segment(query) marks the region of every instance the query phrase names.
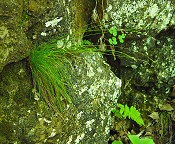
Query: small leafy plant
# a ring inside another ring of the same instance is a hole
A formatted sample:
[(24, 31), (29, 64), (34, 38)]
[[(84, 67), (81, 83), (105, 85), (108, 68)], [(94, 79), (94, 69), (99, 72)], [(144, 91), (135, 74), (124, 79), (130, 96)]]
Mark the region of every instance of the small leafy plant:
[(116, 117), (121, 118), (122, 118), (126, 119), (128, 116), (129, 120), (130, 118), (140, 125), (140, 126), (144, 125), (144, 122), (139, 111), (133, 106), (130, 107), (130, 109), (127, 105), (126, 103), (126, 105), (118, 104), (118, 108), (120, 109), (114, 109), (113, 108), (112, 113), (114, 113)]
[[(124, 43), (124, 40), (126, 36), (123, 32), (121, 35), (119, 35), (118, 34), (118, 31), (116, 27), (113, 27), (109, 29), (109, 32), (112, 36), (112, 38), (109, 38), (109, 43), (112, 45), (117, 45), (118, 43), (117, 39), (118, 38), (118, 39), (120, 43)], [(117, 36), (117, 35), (119, 36), (117, 37)]]
[[(118, 109), (113, 109), (112, 112), (113, 114), (114, 112), (115, 116), (121, 119), (131, 118), (133, 120), (141, 126), (144, 125), (144, 122), (142, 118), (140, 113), (134, 106), (128, 107), (126, 103), (126, 105), (118, 104)], [(154, 144), (154, 143), (153, 139), (149, 138), (140, 138), (139, 135), (130, 135), (129, 133), (128, 137), (129, 139), (132, 143), (133, 144)], [(111, 143), (113, 144), (123, 144), (123, 142), (119, 140), (116, 140)]]

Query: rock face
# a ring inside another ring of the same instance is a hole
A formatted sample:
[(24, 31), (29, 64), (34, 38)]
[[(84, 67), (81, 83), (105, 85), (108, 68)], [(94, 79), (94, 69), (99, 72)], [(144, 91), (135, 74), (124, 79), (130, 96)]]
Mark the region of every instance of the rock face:
[(175, 17), (174, 13), (175, 5), (174, 1), (162, 0), (155, 1), (141, 0), (136, 2), (132, 0), (120, 1), (113, 0), (103, 1), (97, 0), (96, 4), (94, 0), (76, 0), (72, 1), (58, 0), (51, 1), (47, 0), (36, 1), (32, 0), (24, 1), (20, 0), (7, 1), (5, 0), (0, 2), (0, 67), (0, 101), (1, 105), (0, 114), (0, 143), (51, 143), (70, 144), (75, 143), (90, 144), (99, 143), (106, 144), (112, 120), (110, 116), (110, 110), (115, 107), (118, 98), (120, 94), (121, 81), (110, 71), (110, 66), (103, 61), (102, 55), (98, 54), (86, 54), (84, 53), (72, 61), (74, 68), (72, 69), (73, 79), (72, 87), (69, 88), (73, 98), (74, 108), (67, 106), (62, 118), (58, 115), (54, 114), (53, 112), (42, 99), (35, 89), (31, 91), (32, 85), (31, 74), (27, 58), (30, 52), (35, 46), (52, 38), (59, 39), (58, 48), (66, 44), (68, 48), (75, 43), (80, 43), (88, 23), (92, 19), (102, 25), (100, 27), (108, 30), (112, 27), (116, 27), (121, 34), (123, 32), (127, 34), (124, 44), (119, 44), (116, 49), (125, 55), (118, 58), (121, 60), (121, 74), (123, 86), (123, 91), (125, 102), (132, 99), (137, 105), (144, 109), (150, 106), (150, 101), (154, 104), (158, 101), (169, 96), (171, 86), (173, 86), (175, 79), (175, 66), (174, 62), (175, 56)]
[(0, 143), (4, 143), (25, 142), (24, 138), (23, 131), (26, 124), (27, 129), (31, 130), (31, 125), (34, 124), (35, 119), (35, 115), (30, 115), (29, 111), (27, 110), (31, 110), (33, 106), (33, 98), (31, 97), (32, 89), (31, 74), (28, 67), (27, 63), (24, 61), (18, 61), (20, 62), (10, 64), (5, 66), (3, 70), (0, 74), (0, 128)]
[[(174, 40), (175, 32), (175, 16), (174, 11), (175, 7), (175, 3), (171, 1), (151, 1), (147, 0), (143, 1), (137, 1), (128, 0), (123, 2), (114, 0), (109, 0), (104, 19), (106, 22), (106, 27), (110, 28), (115, 26), (119, 32), (124, 32), (126, 35), (125, 43), (117, 46), (116, 50), (127, 55), (119, 56), (121, 63), (121, 75), (123, 83), (123, 95), (125, 95), (123, 98), (125, 102), (132, 99), (134, 104), (137, 104), (140, 109), (148, 109), (143, 107), (140, 103), (145, 103), (145, 106), (148, 107), (152, 105), (149, 103), (162, 103), (161, 100), (168, 97), (170, 93), (170, 88), (174, 85), (175, 81), (175, 71), (174, 66), (173, 59), (175, 59), (175, 38)], [(152, 99), (154, 96), (154, 100)]]
[[(27, 86), (26, 79), (27, 74), (23, 64), (12, 65), (11, 71), (5, 68), (2, 74), (1, 81), (2, 79), (1, 85), (3, 89), (0, 100), (1, 104), (1, 119), (0, 124), (2, 129), (0, 129), (1, 134), (0, 137), (0, 142), (7, 142), (5, 143), (13, 142), (36, 143), (57, 143), (62, 144), (66, 143), (73, 144), (81, 144), (88, 143), (92, 144), (97, 143), (107, 143), (109, 138), (109, 134), (113, 121), (110, 115), (112, 109), (116, 106), (118, 98), (120, 94), (121, 81), (112, 73), (108, 64), (104, 60), (101, 54), (95, 54), (87, 53), (79, 56), (73, 63), (74, 70), (72, 68), (73, 82), (72, 87), (69, 87), (74, 107), (67, 106), (67, 109), (62, 113), (62, 117), (53, 113), (53, 110), (49, 108), (40, 95), (33, 89), (34, 97), (25, 97), (26, 89), (30, 95), (29, 87), (32, 85)], [(23, 84), (23, 89), (18, 90), (21, 83)], [(10, 80), (15, 78), (15, 86)], [(16, 71), (16, 67), (21, 67), (20, 71)], [(8, 78), (3, 75), (5, 73), (9, 73)], [(10, 97), (5, 97), (9, 92), (14, 93), (7, 95)], [(3, 128), (8, 128), (8, 131), (4, 131)]]
[(26, 4), (28, 3), (26, 2), (23, 3), (22, 1), (16, 2), (18, 1), (1, 1), (0, 3), (1, 7), (0, 12), (1, 17), (0, 22), (1, 26), (0, 27), (0, 72), (2, 71), (3, 67), (7, 64), (11, 62), (16, 62), (25, 58), (29, 55), (29, 52), (31, 48), (31, 41), (29, 41), (25, 32), (26, 32), (26, 28), (28, 20), (28, 18), (26, 14), (22, 12), (27, 11)]
[[(33, 137), (35, 138), (35, 142), (40, 142), (44, 141), (53, 143), (57, 142), (61, 144), (67, 143), (74, 144), (81, 144), (88, 143), (92, 144), (97, 143), (107, 143), (109, 138), (109, 132), (112, 125), (112, 119), (110, 115), (112, 109), (115, 108), (120, 92), (121, 81), (110, 71), (110, 67), (105, 63), (101, 54), (83, 54), (75, 60), (73, 74), (75, 79), (72, 86), (72, 100), (75, 106), (74, 108), (68, 106), (63, 115), (63, 120), (60, 116), (56, 118), (53, 114), (50, 118), (46, 110), (40, 111), (38, 117), (39, 121), (36, 126), (33, 130)], [(39, 105), (42, 106), (41, 102), (39, 101)]]
[(0, 72), (2, 71), (3, 67), (7, 64), (11, 62), (17, 62), (27, 57), (30, 53), (31, 49), (35, 47), (35, 45), (43, 41), (45, 41), (53, 36), (60, 37), (58, 38), (62, 37), (66, 35), (70, 38), (72, 34), (76, 35), (75, 42), (81, 39), (83, 35), (84, 25), (88, 25), (87, 24), (88, 19), (92, 12), (94, 6), (94, 2), (82, 0), (83, 1), (74, 0), (76, 1), (54, 0), (56, 1), (42, 0), (43, 1), (28, 0), (24, 2), (22, 0), (18, 1), (17, 0), (13, 1), (7, 1), (5, 0), (0, 2), (1, 7), (0, 12), (1, 17), (0, 22), (1, 26), (0, 27)]
[(62, 144), (87, 143), (107, 143), (109, 136), (109, 132), (112, 121), (110, 114), (111, 109), (115, 107), (118, 98), (120, 94), (121, 81), (110, 71), (109, 65), (104, 62), (102, 55), (98, 54), (83, 54), (74, 61), (74, 69), (72, 69), (74, 83), (69, 92), (72, 93), (73, 97), (74, 108), (67, 106), (62, 118), (54, 113), (43, 100), (34, 88), (32, 91), (32, 81), (30, 67), (27, 58), (32, 49), (43, 41), (54, 38), (59, 39), (58, 47), (60, 47), (67, 42), (69, 48), (73, 42), (80, 43), (82, 39), (85, 28), (95, 6), (94, 0), (90, 1), (85, 0), (79, 1), (78, 0), (72, 1), (57, 0), (53, 1), (39, 1), (29, 0), (27, 1), (1, 1), (0, 16), (1, 20), (0, 35), (1, 42), (0, 47), (0, 100), (1, 105), (0, 114), (0, 143), (58, 143)]
[(32, 88), (31, 77), (31, 73), (27, 70), (29, 69), (27, 63), (22, 61), (21, 61), (17, 63), (12, 63), (8, 65), (5, 67), (4, 68), (0, 76), (0, 95), (6, 97), (10, 97), (12, 96), (15, 101), (16, 99), (16, 102), (20, 102), (20, 99), (23, 97), (28, 97), (31, 93)]
[[(98, 54), (90, 55), (92, 54), (81, 55), (83, 56), (76, 60), (75, 67), (75, 73), (77, 73), (76, 79), (77, 80), (73, 88), (74, 88), (77, 94), (74, 98), (74, 102), (77, 108), (77, 112), (75, 122), (77, 129), (76, 133), (78, 133), (77, 139), (72, 139), (73, 143), (92, 143), (90, 144), (99, 143), (107, 143), (109, 138), (109, 132), (112, 127), (112, 120), (110, 116), (111, 110), (113, 108), (116, 106), (118, 98), (120, 94), (121, 81), (110, 71), (110, 68), (103, 59), (102, 55)], [(71, 132), (72, 136), (70, 134), (69, 139), (73, 137), (75, 132)]]

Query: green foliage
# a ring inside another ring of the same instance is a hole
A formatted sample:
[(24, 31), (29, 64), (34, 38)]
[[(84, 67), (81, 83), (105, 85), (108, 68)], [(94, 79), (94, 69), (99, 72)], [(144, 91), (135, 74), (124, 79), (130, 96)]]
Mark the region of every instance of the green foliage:
[[(124, 38), (125, 40), (126, 35), (122, 33), (123, 34), (119, 35), (118, 34), (118, 29), (117, 31), (116, 27), (113, 27), (109, 29), (109, 32), (112, 36), (112, 38), (109, 38), (109, 43), (112, 45), (117, 45), (118, 44), (117, 37), (119, 40), (120, 43), (124, 43)], [(118, 35), (118, 37), (117, 36)]]
[(139, 138), (139, 136), (137, 135), (128, 135), (129, 138), (132, 143), (133, 144), (154, 144), (154, 143), (153, 139), (147, 138)]
[(118, 36), (120, 43), (124, 43), (124, 40), (126, 36), (127, 35), (123, 34)]
[[(130, 109), (127, 105), (126, 103), (126, 105), (118, 104), (118, 108), (120, 109), (114, 109), (113, 108), (112, 113), (114, 113), (116, 117), (121, 118), (122, 118), (126, 119), (127, 117), (130, 118), (135, 121), (141, 126), (144, 125), (143, 119), (142, 119), (139, 111), (133, 106), (130, 107)], [(153, 139), (147, 138), (141, 138), (137, 135), (128, 135), (129, 138), (132, 143), (133, 144), (154, 144), (154, 143)], [(115, 140), (112, 144), (122, 144), (122, 142), (120, 141)]]
[(109, 43), (113, 45), (117, 45), (118, 43), (116, 37), (113, 37), (109, 39)]
[(117, 29), (114, 27), (113, 27), (109, 29), (110, 34), (111, 34), (116, 37), (117, 35)]
[(83, 46), (76, 45), (69, 48), (58, 48), (56, 40), (50, 42), (41, 44), (41, 45), (33, 50), (30, 56), (30, 63), (33, 77), (34, 83), (35, 86), (38, 90), (40, 94), (45, 100), (50, 107), (54, 109), (54, 111), (59, 113), (65, 109), (67, 103), (68, 104), (73, 106), (71, 97), (68, 92), (67, 89), (72, 86), (71, 85), (72, 72), (71, 74), (72, 65), (71, 63), (73, 58), (77, 57), (80, 53), (87, 52), (95, 52), (96, 48), (87, 48)]
[(139, 111), (137, 110), (136, 109), (136, 108), (132, 106), (129, 108), (127, 105), (126, 103), (126, 105), (118, 104), (118, 108), (120, 109), (114, 109), (113, 108), (112, 113), (114, 113), (116, 117), (121, 118), (122, 118), (126, 119), (128, 116), (129, 120), (130, 118), (136, 122), (141, 126), (144, 125), (144, 122)]
[(82, 43), (82, 45), (88, 45), (92, 46), (93, 44), (93, 43), (87, 40), (83, 40)]

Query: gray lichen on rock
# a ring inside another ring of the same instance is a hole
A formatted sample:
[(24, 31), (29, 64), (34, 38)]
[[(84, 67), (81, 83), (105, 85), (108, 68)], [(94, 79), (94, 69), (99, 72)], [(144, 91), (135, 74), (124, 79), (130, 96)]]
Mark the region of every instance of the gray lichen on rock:
[[(41, 141), (49, 142), (70, 143), (70, 144), (75, 143), (107, 143), (108, 141), (110, 127), (111, 129), (113, 119), (110, 115), (112, 109), (116, 106), (118, 98), (120, 94), (121, 81), (111, 72), (108, 64), (106, 64), (101, 54), (83, 53), (73, 61), (74, 70), (72, 68), (72, 78), (73, 80), (72, 85), (69, 89), (72, 96), (72, 100), (74, 105), (73, 109), (69, 104), (67, 108), (63, 114), (64, 120), (59, 116), (56, 120), (54, 114), (49, 118), (51, 122), (46, 126), (50, 129), (47, 130), (43, 123), (44, 122), (40, 123), (44, 118), (49, 116), (44, 110), (41, 115), (39, 115), (40, 122), (38, 123), (34, 129), (35, 140), (38, 142)], [(52, 139), (50, 136), (53, 130), (54, 129), (55, 134)], [(40, 136), (37, 139), (36, 135), (39, 135), (44, 137), (42, 140)], [(43, 104), (38, 101), (39, 105), (42, 106)], [(58, 126), (58, 122), (60, 123)]]
[(164, 1), (160, 0), (156, 1), (142, 0), (137, 1), (127, 0), (123, 2), (120, 1), (110, 0), (108, 6), (106, 15), (108, 16), (107, 22), (109, 20), (113, 20), (112, 21), (109, 26), (113, 26), (115, 25), (118, 29), (123, 28), (127, 30), (128, 31), (135, 32), (135, 31), (142, 35), (154, 35), (167, 27), (167, 25), (172, 25), (174, 21), (174, 5), (171, 1), (167, 0)]
[(63, 113), (64, 119), (54, 114), (54, 113), (42, 99), (35, 89), (33, 89), (33, 93), (39, 97), (34, 98), (31, 94), (31, 89), (32, 85), (31, 80), (31, 75), (27, 60), (21, 60), (28, 57), (32, 48), (44, 41), (51, 37), (59, 37), (60, 47), (62, 46), (65, 41), (70, 41), (69, 45), (70, 47), (72, 42), (81, 42), (85, 28), (94, 7), (94, 0), (89, 1), (85, 0), (65, 1), (66, 0), (52, 1), (47, 0), (37, 1), (32, 0), (26, 1), (16, 1), (1, 1), (0, 16), (1, 17), (0, 38), (1, 43), (0, 46), (0, 99), (1, 103), (0, 118), (0, 143), (48, 143), (94, 143), (107, 143), (109, 136), (109, 132), (112, 121), (110, 114), (111, 109), (115, 107), (120, 94), (121, 82), (110, 70), (109, 66), (104, 60), (101, 54), (82, 54), (73, 61), (75, 68), (71, 70), (74, 74), (72, 87), (69, 87), (75, 108), (68, 106), (66, 110)]
[[(124, 31), (126, 34), (126, 43), (119, 46), (118, 50), (130, 56), (120, 57), (122, 67), (121, 71), (123, 84), (123, 92), (125, 96), (124, 100), (125, 99), (133, 97), (133, 103), (138, 105), (139, 109), (147, 109), (151, 104), (160, 103), (163, 98), (165, 99), (169, 96), (170, 92), (170, 88), (174, 85), (175, 79), (174, 75), (175, 73), (174, 64), (175, 42), (174, 35), (175, 28), (174, 24), (175, 18), (175, 2), (167, 0), (163, 1), (162, 0), (154, 1), (145, 0), (143, 1), (135, 1), (129, 0), (123, 1), (109, 0), (109, 2), (106, 11), (106, 24), (109, 28), (113, 26), (117, 27), (118, 31)], [(145, 108), (138, 103), (144, 103)], [(145, 103), (145, 98), (147, 98), (147, 102)], [(154, 98), (152, 101), (152, 96)]]

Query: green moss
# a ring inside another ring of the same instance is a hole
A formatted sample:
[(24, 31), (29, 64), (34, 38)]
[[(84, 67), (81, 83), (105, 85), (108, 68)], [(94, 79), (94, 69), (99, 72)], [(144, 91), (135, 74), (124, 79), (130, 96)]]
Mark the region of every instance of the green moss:
[(14, 135), (12, 134), (13, 132), (13, 127), (12, 123), (9, 122), (4, 119), (2, 119), (2, 121), (0, 123), (0, 143), (9, 143), (9, 140), (14, 138)]

